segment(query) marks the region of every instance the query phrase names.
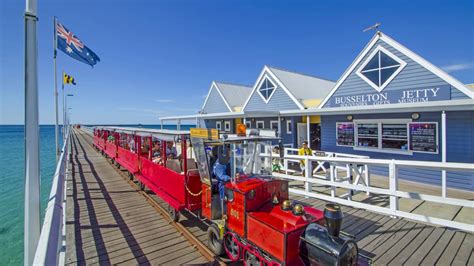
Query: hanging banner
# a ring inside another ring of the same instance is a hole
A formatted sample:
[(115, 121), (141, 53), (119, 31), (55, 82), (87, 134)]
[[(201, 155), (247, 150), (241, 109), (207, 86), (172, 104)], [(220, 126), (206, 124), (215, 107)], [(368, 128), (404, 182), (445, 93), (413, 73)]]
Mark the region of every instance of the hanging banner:
[(434, 122), (410, 122), (409, 125), (409, 142), (410, 150), (414, 152), (434, 153), (438, 153), (438, 123)]

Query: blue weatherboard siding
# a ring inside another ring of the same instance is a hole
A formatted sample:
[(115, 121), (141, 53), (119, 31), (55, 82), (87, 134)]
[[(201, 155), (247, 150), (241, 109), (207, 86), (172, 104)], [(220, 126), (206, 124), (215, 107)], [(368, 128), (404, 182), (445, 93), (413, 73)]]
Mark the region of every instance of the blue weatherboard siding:
[(224, 101), (215, 87), (212, 87), (212, 89), (209, 96), (207, 101), (202, 111), (204, 113), (216, 113), (229, 112), (229, 110)]
[(270, 78), (271, 82), (277, 87), (269, 102), (266, 104), (258, 92), (258, 87), (253, 93), (250, 97), (250, 99), (245, 108), (244, 111), (274, 111), (289, 110), (300, 109), (296, 104), (282, 88), (278, 86), (274, 80)]
[[(447, 112), (447, 162), (453, 162), (474, 163), (474, 111), (459, 111), (457, 112)], [(347, 122), (346, 116), (342, 115), (336, 115), (334, 116), (322, 116), (321, 131), (321, 146), (323, 151), (355, 154), (369, 156), (372, 158), (383, 159), (415, 160), (426, 161), (441, 161), (441, 146), (438, 154), (417, 153), (415, 152), (411, 155), (404, 155), (388, 153), (355, 150), (351, 147), (342, 147), (336, 145), (336, 122)], [(437, 185), (441, 185), (441, 172), (432, 170), (409, 168), (403, 168), (399, 169), (399, 178), (430, 184)], [(448, 171), (447, 176), (447, 183), (449, 187), (471, 190), (474, 190), (474, 173)], [(354, 119), (409, 119), (412, 113), (398, 113), (396, 114), (367, 114), (353, 115)], [(438, 131), (439, 144), (441, 145), (441, 112), (420, 113), (420, 119), (416, 122), (438, 122), (439, 126)], [(372, 174), (388, 175), (388, 167), (376, 167), (372, 166), (370, 169)]]
[(429, 88), (441, 86), (445, 90), (449, 90), (450, 99), (465, 99), (469, 98), (465, 94), (451, 86), (432, 72), (415, 62), (391, 46), (381, 40), (379, 40), (370, 50), (335, 92), (323, 107), (334, 107), (333, 101), (333, 97), (370, 94), (379, 93), (358, 76), (356, 72), (366, 59), (377, 46), (380, 45), (407, 63), (406, 67), (380, 92), (393, 92), (405, 89), (425, 88)]
[(225, 126), (225, 122), (228, 121), (230, 122), (230, 132), (235, 132), (235, 120), (233, 119), (206, 119), (205, 122), (205, 128), (211, 128), (215, 129), (216, 127), (216, 123), (217, 121), (221, 121), (221, 131), (223, 131)]

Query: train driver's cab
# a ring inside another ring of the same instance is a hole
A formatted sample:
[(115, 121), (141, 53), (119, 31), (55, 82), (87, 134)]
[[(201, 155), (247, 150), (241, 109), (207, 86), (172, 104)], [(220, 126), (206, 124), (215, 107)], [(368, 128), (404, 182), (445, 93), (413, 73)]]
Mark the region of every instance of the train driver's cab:
[(262, 178), (272, 178), (272, 164), (274, 163), (272, 159), (272, 144), (277, 139), (274, 137), (267, 137), (259, 136), (257, 130), (254, 134), (251, 130), (246, 133), (238, 135), (224, 135), (220, 136), (216, 129), (191, 129), (191, 139), (194, 149), (202, 185), (202, 215), (211, 220), (221, 219), (224, 207), (224, 203), (225, 195), (224, 186), (227, 182), (238, 183), (244, 180), (257, 177)]

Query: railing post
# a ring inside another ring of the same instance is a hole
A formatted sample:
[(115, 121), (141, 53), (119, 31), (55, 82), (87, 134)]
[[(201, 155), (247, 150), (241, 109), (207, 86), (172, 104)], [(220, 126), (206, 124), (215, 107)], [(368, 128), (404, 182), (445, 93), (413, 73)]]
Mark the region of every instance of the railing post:
[(284, 148), (284, 162), (285, 174), (288, 174), (288, 161), (287, 157), (288, 153), (288, 148)]
[[(370, 176), (368, 164), (366, 164), (365, 163), (364, 168), (365, 183), (367, 187), (370, 187)], [(369, 196), (370, 194), (370, 192), (368, 191), (366, 191), (366, 195)]]
[(305, 184), (305, 191), (308, 192), (312, 192), (312, 183), (308, 182), (308, 180), (312, 177), (311, 164), (311, 160), (310, 162), (307, 156), (305, 159), (305, 175), (306, 179)]
[(395, 214), (398, 209), (398, 199), (396, 195), (396, 193), (398, 189), (397, 174), (397, 170), (395, 162), (396, 161), (392, 159), (389, 165), (389, 187), (391, 195), (390, 196), (390, 208), (394, 216), (395, 216)]
[[(336, 175), (335, 170), (337, 168), (335, 168), (333, 163), (331, 163), (330, 166), (330, 180), (332, 183), (335, 182), (335, 173)], [(331, 197), (335, 197), (335, 188), (333, 185), (331, 188)]]

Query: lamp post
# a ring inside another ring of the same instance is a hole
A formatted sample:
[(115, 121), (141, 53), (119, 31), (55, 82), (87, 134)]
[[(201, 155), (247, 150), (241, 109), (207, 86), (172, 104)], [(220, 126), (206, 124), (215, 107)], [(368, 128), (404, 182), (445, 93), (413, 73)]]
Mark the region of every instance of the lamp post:
[(25, 17), (25, 67), (24, 71), (25, 77), (25, 158), (25, 177), (24, 190), (25, 194), (24, 207), (24, 265), (32, 265), (40, 234), (40, 172), (39, 149), (38, 82), (37, 57), (37, 0), (26, 0)]
[(75, 95), (73, 94), (66, 94), (65, 101), (65, 123), (67, 129), (68, 129), (67, 133), (69, 130), (69, 119), (67, 114), (68, 114), (67, 110), (69, 110), (73, 108), (68, 108), (67, 105), (67, 97), (72, 97)]

